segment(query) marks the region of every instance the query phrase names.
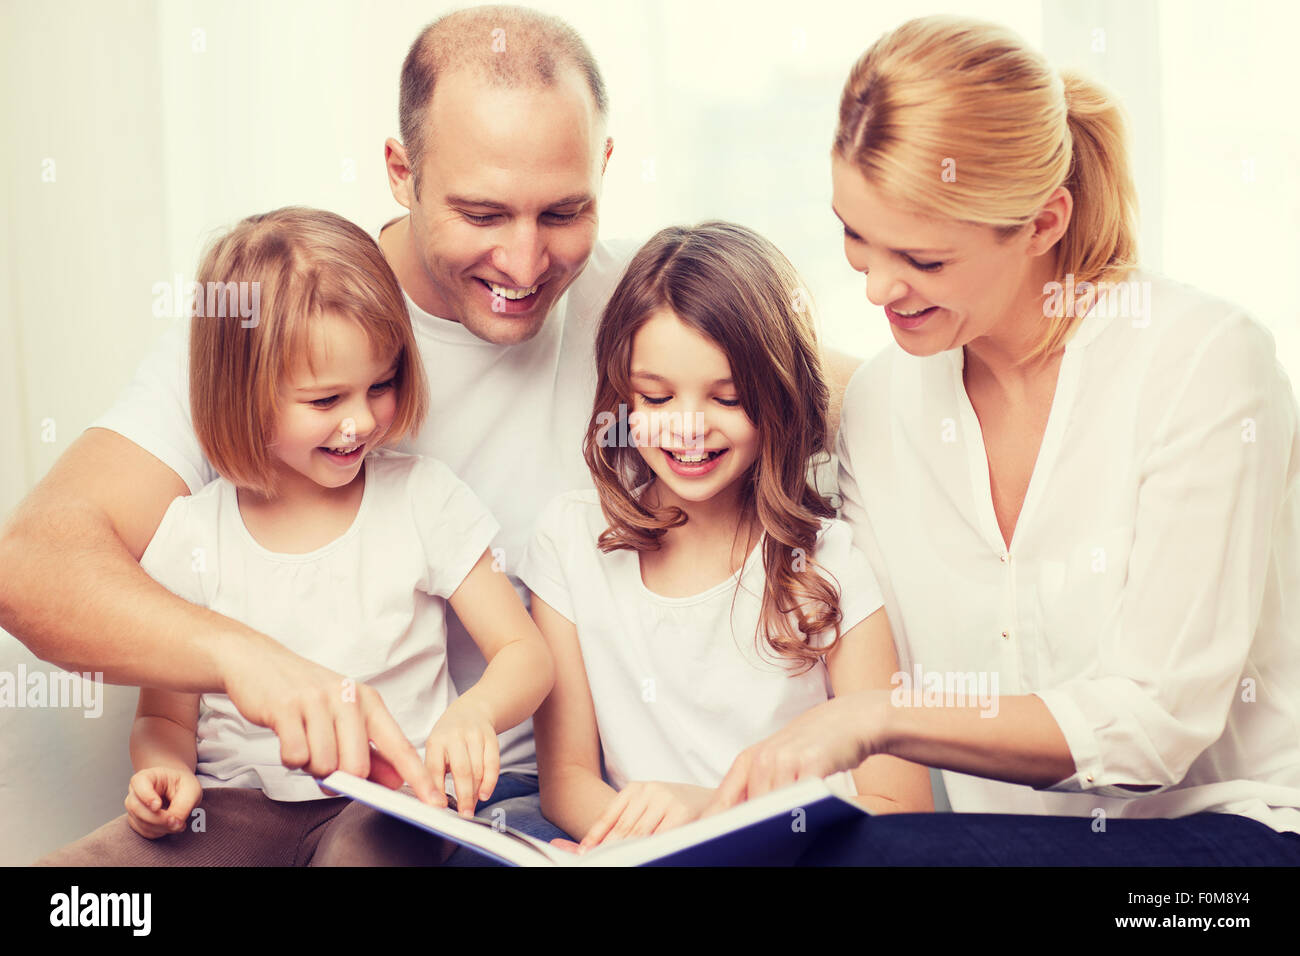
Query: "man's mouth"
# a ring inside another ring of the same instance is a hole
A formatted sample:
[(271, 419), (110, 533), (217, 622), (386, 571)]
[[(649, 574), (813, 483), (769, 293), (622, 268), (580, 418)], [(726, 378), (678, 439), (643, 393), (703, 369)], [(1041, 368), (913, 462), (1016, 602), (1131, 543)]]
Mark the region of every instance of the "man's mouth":
[(492, 294), (508, 300), (515, 301), (527, 298), (535, 294), (540, 287), (540, 283), (527, 288), (517, 288), (505, 286), (479, 278), (478, 280), (490, 290)]

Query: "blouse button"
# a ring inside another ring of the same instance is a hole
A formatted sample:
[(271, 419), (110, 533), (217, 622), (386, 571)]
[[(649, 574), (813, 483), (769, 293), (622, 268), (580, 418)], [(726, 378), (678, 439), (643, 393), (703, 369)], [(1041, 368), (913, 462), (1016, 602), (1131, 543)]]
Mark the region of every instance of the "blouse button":
[(1004, 553), (999, 556), (1000, 562), (1006, 564), (1009, 560), (1009, 554)]

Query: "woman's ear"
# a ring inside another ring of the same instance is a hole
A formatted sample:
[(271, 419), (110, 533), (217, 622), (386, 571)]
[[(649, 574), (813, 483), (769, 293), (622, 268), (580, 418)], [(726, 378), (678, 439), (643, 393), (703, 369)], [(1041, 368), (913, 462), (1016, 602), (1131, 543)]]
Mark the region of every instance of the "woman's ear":
[(1060, 186), (1052, 193), (1033, 221), (1033, 232), (1029, 240), (1028, 251), (1030, 255), (1039, 256), (1051, 250), (1065, 233), (1072, 215), (1073, 201), (1070, 192), (1064, 186)]

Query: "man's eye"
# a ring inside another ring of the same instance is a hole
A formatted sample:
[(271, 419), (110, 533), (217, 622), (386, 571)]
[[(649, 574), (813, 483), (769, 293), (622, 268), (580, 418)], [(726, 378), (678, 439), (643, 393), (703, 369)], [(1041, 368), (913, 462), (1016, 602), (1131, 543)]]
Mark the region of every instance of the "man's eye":
[(495, 214), (481, 215), (476, 215), (462, 211), (461, 214), (466, 220), (475, 225), (486, 225), (497, 217)]
[(554, 223), (559, 224), (566, 224), (575, 220), (578, 218), (579, 213), (571, 213), (567, 214), (561, 213), (548, 213), (544, 214)]
[(660, 405), (666, 403), (670, 397), (654, 398), (642, 394), (640, 397), (649, 404), (654, 405)]

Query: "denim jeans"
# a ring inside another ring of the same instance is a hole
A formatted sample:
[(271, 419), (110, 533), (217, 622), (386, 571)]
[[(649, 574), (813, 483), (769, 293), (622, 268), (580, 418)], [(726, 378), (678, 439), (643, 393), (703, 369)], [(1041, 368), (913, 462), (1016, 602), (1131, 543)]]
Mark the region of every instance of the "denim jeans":
[(821, 834), (799, 860), (800, 866), (1069, 866), (1267, 866), (1300, 865), (1300, 834), (1282, 833), (1247, 817), (1222, 813), (1202, 813), (1174, 819), (1106, 819), (1104, 831), (1094, 829), (1094, 818), (1003, 814), (935, 813), (870, 816), (848, 822)]
[[(499, 819), (504, 825), (545, 842), (558, 838), (570, 838), (567, 834), (551, 823), (541, 813), (537, 777), (529, 774), (508, 772), (500, 774), (495, 788), (489, 799), (476, 807), (475, 817), (495, 822)], [(447, 865), (460, 866), (496, 866), (501, 865), (461, 846), (447, 861)]]

